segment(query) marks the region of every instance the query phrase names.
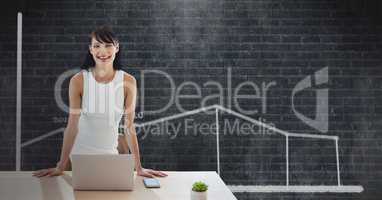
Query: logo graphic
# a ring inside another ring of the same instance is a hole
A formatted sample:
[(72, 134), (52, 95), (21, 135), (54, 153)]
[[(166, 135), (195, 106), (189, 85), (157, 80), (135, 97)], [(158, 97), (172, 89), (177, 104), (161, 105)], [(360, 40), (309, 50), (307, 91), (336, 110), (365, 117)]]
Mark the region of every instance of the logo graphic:
[(306, 124), (323, 133), (327, 133), (328, 129), (328, 88), (316, 89), (316, 114), (314, 119), (305, 116), (299, 112), (295, 109), (294, 100), (295, 94), (310, 87), (318, 86), (323, 84), (328, 83), (328, 66), (314, 73), (314, 80), (311, 76), (307, 76), (296, 85), (292, 92), (292, 109), (296, 116)]

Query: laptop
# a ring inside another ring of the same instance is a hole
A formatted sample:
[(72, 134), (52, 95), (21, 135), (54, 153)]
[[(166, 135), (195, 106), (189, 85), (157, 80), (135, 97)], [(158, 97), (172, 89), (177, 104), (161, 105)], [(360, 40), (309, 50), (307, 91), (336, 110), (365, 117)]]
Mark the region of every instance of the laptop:
[(72, 163), (72, 185), (74, 190), (133, 190), (134, 182), (134, 160), (132, 154), (104, 154), (100, 155), (94, 154), (74, 154), (71, 155)]

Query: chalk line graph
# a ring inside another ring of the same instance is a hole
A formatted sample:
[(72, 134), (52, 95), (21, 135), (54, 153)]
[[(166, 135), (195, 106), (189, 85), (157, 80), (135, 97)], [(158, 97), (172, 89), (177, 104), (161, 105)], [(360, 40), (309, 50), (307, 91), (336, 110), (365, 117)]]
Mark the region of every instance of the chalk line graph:
[[(286, 161), (286, 170), (285, 185), (229, 185), (229, 188), (234, 192), (247, 192), (270, 193), (278, 192), (283, 193), (293, 192), (294, 193), (360, 193), (363, 191), (363, 187), (359, 185), (345, 185), (341, 184), (339, 154), (338, 144), (339, 136), (308, 134), (291, 133), (269, 125), (263, 122), (249, 117), (219, 105), (213, 105), (165, 117), (142, 123), (136, 123), (135, 125), (137, 128), (151, 125), (196, 114), (211, 110), (215, 110), (216, 136), (216, 141), (217, 167), (216, 171), (220, 174), (220, 159), (219, 122), (219, 112), (225, 112), (247, 121), (271, 130), (286, 137)], [(308, 138), (331, 140), (334, 141), (336, 149), (337, 181), (337, 185), (290, 185), (289, 168), (289, 138), (293, 137)], [(40, 141), (44, 140), (44, 139), (64, 132), (65, 128), (59, 128), (30, 140), (23, 143), (19, 146), (22, 148), (26, 147)]]

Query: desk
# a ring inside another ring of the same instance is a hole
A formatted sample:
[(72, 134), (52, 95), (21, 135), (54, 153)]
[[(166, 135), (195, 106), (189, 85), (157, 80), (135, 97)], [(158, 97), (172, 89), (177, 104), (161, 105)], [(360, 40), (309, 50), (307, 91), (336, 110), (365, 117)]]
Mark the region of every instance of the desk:
[(163, 178), (158, 178), (161, 184), (161, 188), (157, 188), (149, 189), (145, 188), (142, 181), (143, 177), (135, 176), (135, 183), (133, 191), (73, 191), (71, 184), (71, 172), (65, 172), (63, 176), (48, 178), (50, 177), (39, 178), (33, 177), (31, 172), (21, 171), (23, 172), (0, 172), (0, 200), (88, 200), (125, 200), (132, 199), (137, 200), (141, 199), (150, 200), (189, 200), (192, 183), (199, 180), (203, 181), (209, 185), (208, 194), (208, 200), (235, 200), (236, 198), (224, 183), (217, 173), (212, 171), (184, 172), (178, 172), (172, 171), (166, 172), (170, 176)]

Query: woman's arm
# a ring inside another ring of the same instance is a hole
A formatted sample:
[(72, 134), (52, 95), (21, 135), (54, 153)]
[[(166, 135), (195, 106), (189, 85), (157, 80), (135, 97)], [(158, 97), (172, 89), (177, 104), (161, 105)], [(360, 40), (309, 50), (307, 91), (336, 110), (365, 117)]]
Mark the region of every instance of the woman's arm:
[[(132, 145), (129, 147), (133, 154), (135, 159), (135, 167), (137, 171), (138, 175), (149, 177), (158, 176), (163, 177), (168, 175), (162, 172), (150, 169), (146, 169), (142, 167), (140, 159), (140, 155), (138, 142), (134, 123), (135, 113), (136, 102), (137, 90), (136, 81), (134, 77), (125, 73), (124, 80), (125, 102), (125, 135), (126, 143)], [(131, 143), (128, 142), (130, 139)]]
[(61, 153), (60, 160), (55, 168), (42, 169), (33, 173), (33, 175), (38, 177), (47, 176), (52, 176), (61, 175), (63, 171), (67, 169), (69, 161), (69, 156), (75, 140), (76, 136), (78, 132), (78, 123), (80, 115), (81, 107), (82, 84), (83, 79), (82, 74), (79, 73), (71, 78), (69, 85), (69, 105), (70, 109), (69, 112), (69, 116), (66, 128), (64, 132), (64, 136), (63, 140)]

